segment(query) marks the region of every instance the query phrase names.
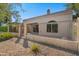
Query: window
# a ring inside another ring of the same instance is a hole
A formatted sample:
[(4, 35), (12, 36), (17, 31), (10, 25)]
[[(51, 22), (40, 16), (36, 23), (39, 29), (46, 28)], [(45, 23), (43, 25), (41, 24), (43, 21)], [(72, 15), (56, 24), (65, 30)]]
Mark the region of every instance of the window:
[(58, 23), (57, 25), (56, 21), (50, 21), (49, 23), (48, 21), (47, 28), (47, 32), (57, 33), (58, 31)]
[(33, 32), (39, 32), (38, 25), (35, 25), (33, 28)]
[(47, 32), (51, 32), (51, 24), (47, 24)]

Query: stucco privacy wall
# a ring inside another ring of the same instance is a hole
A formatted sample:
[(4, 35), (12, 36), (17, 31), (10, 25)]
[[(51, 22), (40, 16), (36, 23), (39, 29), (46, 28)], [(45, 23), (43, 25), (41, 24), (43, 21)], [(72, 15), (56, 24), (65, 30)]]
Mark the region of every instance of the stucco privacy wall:
[[(71, 26), (72, 22), (72, 12), (70, 11), (65, 11), (63, 12), (62, 12), (55, 14), (46, 15), (32, 18), (28, 19), (25, 21), (24, 20), (24, 24), (34, 23), (38, 23), (39, 25), (39, 34), (42, 35), (46, 35), (51, 36), (62, 37), (60, 36), (65, 37), (63, 36), (71, 37), (72, 35), (70, 30), (72, 30), (72, 24)], [(58, 33), (49, 33), (45, 31), (47, 30), (46, 27), (47, 22), (52, 21), (53, 21), (53, 20), (57, 22), (58, 24)]]
[(51, 45), (52, 45), (63, 48), (71, 50), (78, 51), (79, 53), (79, 43), (78, 45), (79, 41), (74, 41), (66, 40), (62, 39), (64, 40), (58, 38), (54, 38), (43, 36), (36, 35), (30, 34), (29, 34), (26, 36), (28, 40), (34, 41), (46, 44)]
[(77, 21), (73, 23), (73, 30), (72, 35), (74, 40), (79, 41), (79, 17), (77, 17)]

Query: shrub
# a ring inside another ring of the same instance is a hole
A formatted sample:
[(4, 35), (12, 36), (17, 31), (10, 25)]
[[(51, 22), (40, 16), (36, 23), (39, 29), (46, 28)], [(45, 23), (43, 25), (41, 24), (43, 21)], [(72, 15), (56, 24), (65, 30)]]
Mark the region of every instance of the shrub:
[(38, 54), (40, 49), (38, 48), (40, 47), (34, 44), (31, 46), (32, 53), (33, 52), (36, 56)]
[(0, 32), (7, 32), (8, 31), (8, 27), (6, 26), (0, 26)]
[(9, 39), (15, 37), (15, 35), (8, 32), (4, 32), (6, 33), (1, 33), (0, 36), (0, 41), (4, 41)]

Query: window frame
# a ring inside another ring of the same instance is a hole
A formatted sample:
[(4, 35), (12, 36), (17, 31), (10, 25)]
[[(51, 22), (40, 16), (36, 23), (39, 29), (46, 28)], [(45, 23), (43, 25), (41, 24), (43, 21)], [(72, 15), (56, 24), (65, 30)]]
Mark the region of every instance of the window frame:
[[(46, 28), (47, 28), (47, 32), (49, 32), (49, 33), (58, 33), (58, 25), (56, 21), (50, 21), (47, 23), (47, 27)], [(50, 29), (48, 27), (49, 23), (51, 28)], [(56, 26), (56, 28), (55, 27), (54, 28), (52, 26)], [(49, 29), (50, 31), (48, 31)], [(54, 23), (56, 23), (54, 24)], [(54, 30), (53, 29), (54, 29)], [(56, 30), (55, 30), (56, 29)]]

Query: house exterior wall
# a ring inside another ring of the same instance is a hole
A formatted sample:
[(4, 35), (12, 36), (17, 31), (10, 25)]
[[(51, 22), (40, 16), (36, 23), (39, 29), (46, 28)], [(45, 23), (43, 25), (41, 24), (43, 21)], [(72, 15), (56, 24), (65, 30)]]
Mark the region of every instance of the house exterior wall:
[[(41, 22), (42, 22), (42, 20), (44, 21), (44, 20), (46, 20), (44, 23), (39, 23), (39, 33), (41, 35), (53, 36), (53, 37), (69, 37), (70, 38), (72, 37), (72, 33), (71, 32), (72, 31), (72, 16), (71, 15), (64, 15), (64, 16), (60, 16), (60, 17), (58, 16), (58, 17), (53, 17), (51, 16), (51, 17), (47, 17), (47, 19), (44, 19), (45, 18), (41, 19)], [(49, 33), (49, 32), (47, 32), (47, 29), (46, 26), (47, 26), (47, 22), (53, 20), (57, 21), (58, 24), (58, 33)], [(47, 20), (49, 20), (47, 21)], [(66, 21), (66, 20), (68, 20)], [(70, 17), (69, 16), (70, 16)]]
[(62, 22), (58, 22), (58, 33), (55, 33), (47, 32), (47, 24), (39, 24), (39, 35), (43, 35), (55, 37), (66, 37), (71, 38), (71, 35), (70, 30), (73, 30), (68, 26), (70, 25), (69, 22), (64, 22), (66, 23)]
[[(66, 13), (68, 14), (64, 13), (62, 14), (64, 15), (60, 14), (62, 15), (58, 14), (54, 15), (56, 14), (52, 15), (52, 14), (45, 16), (38, 17), (29, 19), (29, 20), (23, 22), (27, 24), (32, 23), (38, 23), (39, 25), (39, 35), (45, 35), (55, 37), (70, 37), (71, 39), (72, 35), (72, 31), (71, 33), (72, 27), (72, 13)], [(47, 30), (46, 27), (46, 26), (49, 21), (56, 21), (58, 24), (58, 33), (49, 33), (45, 30)]]

